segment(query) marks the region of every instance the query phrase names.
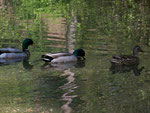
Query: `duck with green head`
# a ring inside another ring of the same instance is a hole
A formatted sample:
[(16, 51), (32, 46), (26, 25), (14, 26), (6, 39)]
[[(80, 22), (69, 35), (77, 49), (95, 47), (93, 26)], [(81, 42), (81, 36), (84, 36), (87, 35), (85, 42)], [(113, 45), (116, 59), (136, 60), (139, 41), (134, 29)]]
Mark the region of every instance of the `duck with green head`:
[(139, 63), (138, 53), (140, 52), (144, 52), (143, 51), (140, 46), (134, 46), (133, 51), (133, 55), (123, 55), (113, 56), (112, 60), (110, 61), (112, 64), (113, 65), (122, 65), (129, 66), (138, 65)]
[(0, 59), (4, 59), (19, 58), (23, 58), (31, 56), (30, 55), (30, 51), (29, 53), (28, 46), (29, 46), (33, 44), (33, 41), (30, 39), (29, 38), (25, 39), (22, 43), (22, 50), (20, 50), (16, 48), (0, 48)]
[(42, 55), (42, 60), (46, 61), (44, 62), (58, 63), (64, 63), (71, 62), (75, 62), (79, 60), (86, 59), (84, 58), (85, 54), (85, 51), (82, 49), (76, 49), (72, 54), (70, 53), (64, 52), (66, 53), (57, 53), (53, 54), (49, 53), (44, 55)]

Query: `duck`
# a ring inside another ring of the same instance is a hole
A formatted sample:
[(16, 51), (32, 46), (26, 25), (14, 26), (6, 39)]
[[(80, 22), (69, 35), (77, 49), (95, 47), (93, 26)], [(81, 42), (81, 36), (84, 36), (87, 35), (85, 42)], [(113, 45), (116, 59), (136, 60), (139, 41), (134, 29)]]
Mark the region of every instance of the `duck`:
[(113, 56), (110, 62), (111, 62), (112, 65), (120, 65), (129, 66), (138, 65), (139, 63), (139, 59), (138, 54), (139, 52), (143, 52), (143, 51), (140, 46), (136, 45), (135, 47), (134, 45), (133, 51), (133, 55), (121, 55)]
[(84, 55), (85, 57), (85, 51), (82, 49), (76, 49), (76, 51), (75, 49), (73, 53), (63, 52), (65, 53), (53, 53), (55, 54), (50, 53), (43, 55), (42, 56), (42, 60), (46, 62), (55, 63), (65, 63), (72, 62), (76, 62), (80, 60), (85, 60)]
[(77, 68), (81, 68), (85, 67), (85, 60), (80, 61), (82, 60), (80, 60), (76, 62), (60, 63), (52, 63), (48, 64), (50, 63), (46, 63), (42, 66), (42, 70), (43, 68), (44, 70), (46, 69), (50, 70), (48, 69), (55, 70), (66, 70), (74, 67)]
[(22, 43), (22, 50), (12, 47), (4, 48), (0, 48), (0, 59), (12, 59), (21, 58), (25, 58), (30, 56), (30, 53), (28, 49), (28, 46), (33, 45), (33, 43), (32, 39), (26, 38)]

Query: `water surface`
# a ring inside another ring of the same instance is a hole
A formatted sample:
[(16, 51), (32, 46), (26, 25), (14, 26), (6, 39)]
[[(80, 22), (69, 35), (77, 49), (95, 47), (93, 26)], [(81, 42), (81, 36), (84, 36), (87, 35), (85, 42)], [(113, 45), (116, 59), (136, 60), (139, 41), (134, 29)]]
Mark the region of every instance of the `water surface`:
[[(41, 113), (41, 112), (48, 113), (127, 113), (146, 113), (150, 112), (150, 68), (149, 70), (150, 63), (149, 58), (150, 54), (149, 39), (149, 17), (150, 19), (149, 10), (149, 5), (148, 1), (143, 2), (137, 1), (121, 1), (115, 0), (97, 1), (99, 0), (85, 2), (81, 0), (76, 1), (72, 0), (63, 2), (55, 1), (52, 4), (50, 1), (44, 2), (39, 2), (31, 1), (27, 3), (22, 0), (20, 2), (10, 1), (5, 1), (1, 0), (0, 31), (0, 47), (16, 47), (21, 49), (21, 43), (25, 37), (33, 38), (34, 45), (29, 47), (31, 54), (30, 59), (21, 61), (2, 64), (0, 64), (0, 112), (5, 113), (22, 113), (26, 112)], [(63, 52), (67, 51), (69, 52), (77, 48), (81, 48), (85, 50), (86, 54), (86, 58), (85, 62), (64, 64), (62, 65), (46, 65), (41, 59), (41, 55), (47, 52), (53, 53), (62, 51)], [(137, 67), (131, 68), (122, 68), (119, 70), (112, 69), (110, 62), (112, 55), (123, 54), (132, 54), (132, 48), (136, 45), (140, 45), (145, 52), (139, 54), (140, 63)]]

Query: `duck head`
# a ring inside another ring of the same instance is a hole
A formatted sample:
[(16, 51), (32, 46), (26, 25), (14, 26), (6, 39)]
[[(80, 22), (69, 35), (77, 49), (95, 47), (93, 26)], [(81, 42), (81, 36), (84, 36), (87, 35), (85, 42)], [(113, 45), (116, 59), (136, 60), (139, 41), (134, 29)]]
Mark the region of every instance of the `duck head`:
[(32, 39), (27, 38), (23, 41), (22, 46), (23, 51), (27, 50), (29, 45), (33, 45), (33, 43)]
[(144, 52), (141, 48), (140, 46), (135, 46), (133, 49), (133, 54), (134, 56), (138, 56), (139, 51), (140, 52)]
[(73, 53), (73, 55), (77, 57), (81, 57), (85, 59), (84, 57), (85, 55), (85, 51), (82, 49), (76, 49)]

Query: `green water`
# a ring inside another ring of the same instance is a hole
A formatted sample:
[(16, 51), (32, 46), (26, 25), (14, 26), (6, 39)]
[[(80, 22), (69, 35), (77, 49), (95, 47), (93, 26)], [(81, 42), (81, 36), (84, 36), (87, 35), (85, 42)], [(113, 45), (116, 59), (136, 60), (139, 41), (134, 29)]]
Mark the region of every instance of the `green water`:
[[(128, 0), (124, 1), (116, 0), (89, 0), (88, 2), (84, 0), (76, 0), (64, 1), (54, 0), (38, 1), (32, 0), (28, 1), (22, 0), (18, 1), (12, 0), (1, 0), (0, 9), (0, 47), (16, 47), (21, 49), (21, 43), (26, 37), (30, 38), (34, 41), (34, 45), (29, 47), (31, 55), (30, 59), (18, 62), (6, 63), (0, 63), (0, 113), (62, 113), (150, 113), (150, 58), (149, 60), (150, 52), (150, 35), (149, 18), (150, 4), (148, 0)], [(72, 63), (61, 65), (46, 65), (41, 59), (41, 55), (48, 52), (52, 53), (66, 51), (70, 51), (77, 48), (81, 48), (85, 50), (86, 54), (86, 58), (85, 62), (77, 63)], [(132, 54), (132, 48), (136, 45), (140, 45), (145, 52), (139, 54), (140, 64), (135, 68), (118, 71), (111, 71), (111, 66), (110, 61), (112, 55), (125, 54)]]

